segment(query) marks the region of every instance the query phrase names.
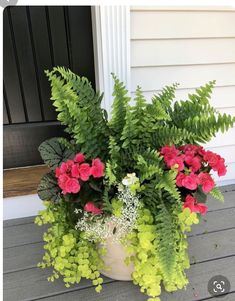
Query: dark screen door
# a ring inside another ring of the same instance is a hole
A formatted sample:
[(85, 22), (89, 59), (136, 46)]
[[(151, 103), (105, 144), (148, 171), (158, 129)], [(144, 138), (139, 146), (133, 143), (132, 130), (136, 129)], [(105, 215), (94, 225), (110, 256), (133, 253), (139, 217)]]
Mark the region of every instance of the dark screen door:
[(62, 128), (56, 120), (56, 113), (50, 101), (50, 87), (44, 72), (45, 68), (50, 70), (54, 66), (66, 66), (79, 75), (86, 76), (94, 85), (95, 81), (91, 15), (91, 8), (87, 6), (72, 6), (68, 7), (56, 6), (52, 7), (38, 6), (15, 6), (4, 9), (3, 19), (4, 24), (3, 47), (3, 77), (4, 81), (3, 98), (4, 142), (4, 168), (28, 166), (42, 163), (37, 149), (40, 143), (47, 138), (64, 135)]

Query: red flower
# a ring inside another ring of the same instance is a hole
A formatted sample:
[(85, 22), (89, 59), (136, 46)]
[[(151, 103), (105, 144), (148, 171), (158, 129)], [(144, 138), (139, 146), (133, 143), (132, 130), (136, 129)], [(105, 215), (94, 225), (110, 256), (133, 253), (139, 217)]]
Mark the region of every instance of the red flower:
[(65, 173), (66, 174), (61, 174), (58, 179), (58, 183), (59, 187), (63, 190), (65, 189), (65, 184), (69, 178), (69, 176)]
[(60, 172), (62, 173), (66, 173), (68, 169), (68, 167), (66, 163), (64, 162), (63, 161), (60, 167)]
[(203, 173), (203, 172), (198, 175), (199, 183), (201, 186), (202, 184), (202, 190), (207, 193), (211, 191), (214, 187), (215, 185), (214, 181), (210, 175), (209, 173)]
[(72, 166), (71, 173), (72, 177), (79, 178), (80, 177), (79, 164), (75, 164)]
[(224, 159), (221, 158), (219, 161), (218, 165), (217, 166), (218, 170), (217, 168), (218, 176), (224, 176), (227, 172), (227, 171), (226, 167), (224, 163)]
[(76, 154), (76, 155), (74, 159), (75, 162), (80, 163), (81, 163), (85, 161), (85, 157), (83, 153), (80, 153)]
[(78, 193), (80, 190), (80, 185), (78, 180), (74, 178), (69, 178), (65, 183), (65, 188), (64, 186), (63, 192), (64, 194), (69, 193)]
[(175, 157), (176, 156), (179, 154), (179, 149), (178, 151), (174, 145), (170, 146), (168, 146), (162, 147), (160, 152), (162, 152), (160, 153), (164, 155), (166, 154), (170, 154)]
[(57, 178), (61, 175), (61, 171), (60, 167), (56, 167), (55, 172), (55, 174)]
[(196, 174), (192, 173), (188, 174), (190, 175), (185, 175), (185, 177), (182, 181), (182, 186), (188, 189), (193, 190), (197, 189), (198, 179)]
[(85, 163), (84, 163), (80, 165), (79, 168), (80, 176), (82, 181), (87, 181), (89, 178), (91, 173), (90, 169), (91, 171), (89, 164)]
[(192, 211), (191, 212), (201, 213), (202, 215), (206, 214), (206, 213), (208, 209), (208, 208), (205, 204), (199, 203), (197, 203), (195, 198), (189, 194), (188, 194), (185, 199), (185, 201), (183, 207), (184, 208), (188, 208)]
[(92, 202), (88, 202), (85, 206), (84, 209), (85, 211), (90, 212), (96, 215), (98, 214), (102, 214), (103, 212), (103, 210), (95, 206), (96, 205)]
[(176, 178), (176, 184), (178, 187), (182, 187), (183, 186), (182, 182), (186, 176), (185, 174), (181, 173), (179, 173)]
[(98, 178), (103, 176), (104, 174), (104, 170), (105, 166), (104, 165), (99, 158), (95, 158), (97, 159), (92, 160), (92, 166), (90, 170), (91, 175), (95, 178)]
[(206, 151), (206, 152), (203, 157), (204, 160), (208, 162), (208, 163), (212, 168), (216, 166), (219, 160), (219, 156), (216, 154), (210, 151)]
[(201, 161), (199, 157), (197, 156), (194, 157), (190, 155), (186, 155), (185, 158), (185, 162), (188, 163), (186, 164), (190, 166), (191, 171), (196, 172), (201, 168)]

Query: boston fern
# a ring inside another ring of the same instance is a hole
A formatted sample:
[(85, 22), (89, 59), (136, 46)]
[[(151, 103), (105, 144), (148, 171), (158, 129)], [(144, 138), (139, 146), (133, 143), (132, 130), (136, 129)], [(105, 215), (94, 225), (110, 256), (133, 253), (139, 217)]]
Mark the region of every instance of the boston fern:
[[(49, 251), (44, 259), (42, 266), (54, 266), (53, 279), (62, 276), (67, 286), (73, 283), (78, 283), (82, 277), (92, 280), (100, 292), (102, 280), (99, 271), (103, 265), (99, 258), (98, 241), (87, 237), (85, 229), (93, 229), (96, 234), (99, 228), (91, 227), (95, 221), (100, 225), (109, 223), (109, 219), (117, 221), (125, 204), (121, 202), (119, 195), (121, 190), (123, 198), (131, 196), (140, 202), (135, 221), (125, 216), (133, 229), (122, 238), (127, 244), (127, 251), (132, 255), (125, 260), (134, 264), (133, 281), (153, 300), (159, 300), (162, 282), (167, 291), (174, 291), (185, 286), (188, 282), (184, 270), (189, 267), (186, 231), (191, 231), (191, 225), (198, 223), (200, 214), (205, 214), (207, 210), (205, 203), (207, 193), (222, 201), (223, 197), (209, 173), (212, 169), (221, 176), (227, 173), (223, 158), (213, 152), (204, 150), (199, 144), (208, 142), (219, 131), (223, 132), (234, 126), (235, 118), (219, 112), (209, 104), (215, 80), (199, 88), (184, 101), (175, 101), (175, 94), (178, 84), (165, 87), (148, 102), (139, 86), (136, 90), (133, 105), (124, 84), (113, 73), (114, 88), (112, 110), (109, 120), (106, 111), (101, 107), (103, 94), (94, 91), (91, 84), (86, 78), (77, 76), (69, 70), (62, 67), (56, 67), (46, 73), (51, 85), (52, 94), (51, 99), (58, 113), (57, 117), (72, 139), (54, 138), (42, 143), (39, 150), (44, 161), (51, 168), (51, 172), (42, 178), (38, 191), (39, 195), (46, 203), (47, 209), (40, 213), (36, 223), (41, 224), (51, 221), (54, 226), (49, 231), (50, 237), (47, 247)], [(56, 215), (63, 216), (62, 232), (57, 240), (52, 237), (60, 226)], [(88, 264), (79, 268), (77, 253), (84, 257)], [(79, 222), (75, 223), (74, 211), (78, 214)], [(82, 245), (88, 251), (82, 255)], [(66, 248), (66, 238), (69, 242)], [(87, 256), (93, 256), (89, 261)]]

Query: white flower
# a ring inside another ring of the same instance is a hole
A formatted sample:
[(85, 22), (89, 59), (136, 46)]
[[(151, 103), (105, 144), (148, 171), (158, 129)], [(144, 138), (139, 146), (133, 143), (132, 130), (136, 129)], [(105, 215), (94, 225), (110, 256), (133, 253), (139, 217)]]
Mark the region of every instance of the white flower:
[(122, 184), (125, 186), (130, 186), (134, 184), (139, 181), (138, 176), (137, 178), (135, 173), (130, 173), (132, 174), (127, 174), (127, 176), (122, 180)]

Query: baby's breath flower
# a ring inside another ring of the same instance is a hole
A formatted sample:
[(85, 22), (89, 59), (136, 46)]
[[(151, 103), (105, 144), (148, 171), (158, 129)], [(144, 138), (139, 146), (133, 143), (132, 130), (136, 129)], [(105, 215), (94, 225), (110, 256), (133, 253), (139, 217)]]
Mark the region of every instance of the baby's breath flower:
[[(135, 227), (136, 222), (138, 215), (138, 211), (141, 206), (138, 196), (134, 195), (126, 186), (123, 190), (118, 193), (117, 198), (118, 200), (123, 202), (123, 205), (120, 216), (113, 215), (104, 217), (104, 216), (93, 215), (87, 212), (84, 212), (83, 217), (79, 219), (75, 227), (78, 230), (83, 231), (86, 238), (91, 241), (103, 241), (109, 238), (115, 241), (121, 240), (124, 236), (132, 231)], [(75, 210), (76, 213), (80, 213), (80, 210)]]

